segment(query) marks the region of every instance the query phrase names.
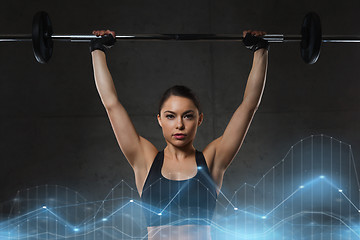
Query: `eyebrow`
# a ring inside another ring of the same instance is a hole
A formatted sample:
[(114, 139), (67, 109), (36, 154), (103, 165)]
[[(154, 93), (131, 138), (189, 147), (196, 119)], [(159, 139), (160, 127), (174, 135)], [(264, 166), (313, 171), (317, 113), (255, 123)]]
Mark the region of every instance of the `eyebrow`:
[[(192, 110), (188, 110), (184, 112), (183, 115), (191, 112), (194, 113), (194, 111)], [(169, 110), (168, 110), (163, 113), (167, 113), (168, 112), (169, 113), (176, 114), (176, 113)]]

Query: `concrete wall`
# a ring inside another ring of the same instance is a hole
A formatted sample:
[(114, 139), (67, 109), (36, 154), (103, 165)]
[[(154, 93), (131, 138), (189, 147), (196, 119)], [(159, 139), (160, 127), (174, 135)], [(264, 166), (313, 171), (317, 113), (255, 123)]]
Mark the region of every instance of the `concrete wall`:
[[(0, 203), (11, 199), (19, 189), (46, 184), (57, 184), (77, 190), (87, 198), (94, 200), (102, 199), (112, 187), (123, 179), (135, 186), (133, 172), (119, 148), (95, 87), (90, 56), (87, 44), (56, 42), (52, 59), (45, 65), (38, 64), (32, 54), (31, 43), (0, 43), (0, 106), (1, 110), (0, 127)], [(267, 82), (261, 106), (254, 119), (242, 148), (224, 176), (223, 190), (230, 194), (244, 182), (254, 183), (271, 167), (282, 158), (295, 142), (312, 134), (325, 134), (347, 142), (353, 146), (355, 161), (360, 157), (360, 119), (359, 44), (324, 44), (319, 61), (314, 65), (306, 65), (301, 61), (298, 44), (271, 44)], [(269, 1), (199, 0), (170, 1), (166, 0), (66, 1), (5, 1), (0, 8), (0, 33), (30, 33), (33, 13), (43, 9), (51, 15), (55, 34), (88, 34), (94, 29), (110, 28), (120, 33), (239, 33), (245, 29), (260, 29), (272, 33), (299, 34), (303, 16), (309, 11), (316, 11), (321, 16), (324, 34), (359, 34), (360, 2), (356, 0), (339, 1), (301, 1), (273, 0)], [(174, 84), (184, 84), (194, 89), (198, 94), (203, 105), (205, 120), (198, 132), (195, 147), (201, 150), (212, 140), (222, 134), (234, 111), (241, 102), (253, 55), (239, 43), (118, 42), (108, 55), (108, 65), (113, 76), (120, 100), (128, 111), (138, 132), (161, 149), (166, 145), (156, 121), (157, 103), (163, 91)]]

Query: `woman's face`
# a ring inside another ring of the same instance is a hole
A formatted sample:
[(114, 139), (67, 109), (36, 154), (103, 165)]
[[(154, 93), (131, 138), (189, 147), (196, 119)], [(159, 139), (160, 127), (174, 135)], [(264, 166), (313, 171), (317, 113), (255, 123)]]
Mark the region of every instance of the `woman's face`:
[(170, 96), (164, 103), (161, 110), (160, 117), (158, 114), (158, 120), (159, 124), (162, 128), (163, 134), (166, 141), (171, 144), (178, 147), (182, 147), (192, 143), (196, 135), (197, 127), (201, 125), (203, 118), (203, 114), (199, 114), (198, 108), (194, 105), (193, 101), (189, 99), (184, 97), (174, 96)]

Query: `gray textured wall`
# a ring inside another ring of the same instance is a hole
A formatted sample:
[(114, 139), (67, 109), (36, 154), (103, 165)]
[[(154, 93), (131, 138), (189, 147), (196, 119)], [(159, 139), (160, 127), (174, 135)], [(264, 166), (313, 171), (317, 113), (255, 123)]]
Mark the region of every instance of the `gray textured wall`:
[[(135, 186), (133, 172), (117, 145), (113, 132), (95, 87), (88, 45), (56, 42), (53, 57), (47, 65), (37, 64), (32, 55), (31, 43), (0, 43), (0, 105), (1, 109), (0, 128), (0, 202), (8, 200), (20, 189), (45, 184), (55, 184), (69, 187), (78, 191), (88, 199), (99, 200), (117, 183), (123, 179)], [(281, 159), (295, 142), (312, 134), (327, 134), (353, 145), (355, 160), (360, 158), (360, 119), (359, 44), (326, 44), (316, 65), (305, 65), (300, 57), (298, 44), (272, 44), (270, 53), (267, 83), (260, 108), (257, 112), (242, 148), (225, 175), (223, 189), (228, 195), (244, 182), (254, 183), (272, 166)], [(29, 33), (33, 14), (41, 9), (47, 11), (51, 16), (55, 33), (88, 34), (93, 29), (110, 28), (120, 33), (238, 33), (245, 29), (260, 29), (272, 33), (298, 34), (303, 16), (310, 10), (318, 12), (321, 17), (324, 34), (359, 34), (360, 4), (359, 0), (337, 1), (312, 1), (266, 0), (244, 1), (228, 0), (172, 1), (166, 0), (66, 1), (3, 1), (0, 11), (0, 33)], [(118, 42), (108, 55), (108, 65), (113, 76), (120, 100), (128, 111), (139, 133), (161, 149), (166, 145), (156, 121), (157, 102), (165, 89), (175, 84), (186, 84), (197, 92), (204, 107), (205, 121), (199, 130), (195, 145), (200, 150), (223, 132), (232, 114), (241, 101), (252, 59), (252, 54), (239, 43), (210, 43)]]

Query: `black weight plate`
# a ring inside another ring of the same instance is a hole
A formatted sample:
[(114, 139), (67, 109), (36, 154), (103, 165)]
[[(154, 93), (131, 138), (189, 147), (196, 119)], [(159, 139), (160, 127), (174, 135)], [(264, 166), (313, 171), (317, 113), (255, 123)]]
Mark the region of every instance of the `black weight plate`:
[(35, 14), (33, 20), (32, 33), (33, 49), (34, 55), (36, 59), (39, 63), (47, 63), (51, 57), (53, 52), (53, 42), (51, 37), (53, 33), (52, 26), (49, 16), (46, 12), (42, 11)]
[(320, 18), (315, 12), (309, 12), (304, 18), (301, 30), (302, 37), (300, 47), (301, 52), (301, 56), (305, 63), (310, 64), (314, 64), (318, 59), (320, 54), (320, 50), (322, 41), (322, 34)]

